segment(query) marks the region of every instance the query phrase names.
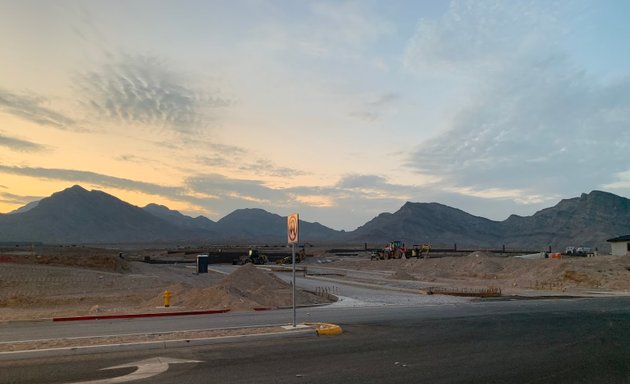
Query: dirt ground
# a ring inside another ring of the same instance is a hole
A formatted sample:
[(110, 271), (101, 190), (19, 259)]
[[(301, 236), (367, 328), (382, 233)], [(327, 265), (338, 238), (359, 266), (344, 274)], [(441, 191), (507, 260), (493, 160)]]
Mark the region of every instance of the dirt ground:
[(419, 259), (396, 259), (373, 261), (362, 259), (349, 259), (339, 260), (326, 265), (361, 270), (379, 270), (392, 272), (390, 279), (415, 280), (460, 288), (489, 287), (498, 287), (506, 294), (517, 294), (547, 291), (580, 294), (589, 291), (627, 292), (630, 288), (630, 256), (623, 257), (604, 255), (589, 258), (583, 257), (565, 257), (561, 259), (524, 259), (512, 257), (502, 257), (481, 252), (474, 252), (466, 256)]
[[(171, 311), (212, 309), (251, 310), (258, 307), (279, 307), (292, 305), (292, 296), (290, 286), (268, 273), (247, 264), (228, 276), (210, 271), (206, 274), (196, 274), (195, 264), (151, 264), (135, 261), (131, 262), (119, 257), (118, 252), (92, 249), (66, 249), (49, 251), (0, 251), (0, 321), (40, 319), (69, 316), (145, 313)], [(307, 292), (298, 291), (297, 300), (298, 305), (328, 303), (329, 299)], [(163, 292), (168, 289), (172, 294), (170, 307), (164, 308)]]
[[(212, 309), (249, 310), (259, 307), (277, 307), (290, 306), (292, 301), (290, 286), (269, 273), (247, 264), (228, 276), (211, 271), (206, 274), (196, 274), (194, 264), (152, 264), (121, 258), (118, 251), (87, 248), (54, 248), (50, 249), (0, 249), (0, 321), (43, 319), (55, 317), (105, 314), (136, 313)], [(498, 287), (507, 295), (585, 294), (592, 291), (629, 293), (630, 287), (630, 256), (616, 257), (607, 255), (590, 258), (574, 258), (529, 260), (474, 252), (468, 256), (419, 259), (405, 259), (372, 261), (365, 257), (332, 257), (322, 254), (307, 259), (307, 263), (330, 267), (370, 271), (383, 271), (389, 274), (389, 279), (457, 288), (477, 288)], [(326, 303), (330, 300), (301, 290), (296, 300), (299, 305)], [(171, 306), (164, 309), (162, 294), (166, 289), (172, 293)]]

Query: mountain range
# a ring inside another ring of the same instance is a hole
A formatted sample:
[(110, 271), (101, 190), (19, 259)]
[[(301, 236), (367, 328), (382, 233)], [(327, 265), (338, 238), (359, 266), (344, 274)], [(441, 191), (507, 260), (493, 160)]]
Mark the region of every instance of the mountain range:
[[(469, 214), (461, 210), (437, 203), (406, 203), (395, 213), (383, 213), (353, 231), (338, 231), (317, 223), (300, 220), (300, 239), (304, 242), (334, 244), (361, 244), (380, 245), (392, 240), (400, 240), (408, 244), (430, 243), (435, 246), (453, 246), (486, 248), (506, 246), (511, 248), (544, 249), (550, 246), (557, 251), (569, 245), (584, 245), (606, 250), (610, 248), (605, 239), (630, 233), (630, 200), (607, 192), (593, 191), (579, 197), (562, 200), (556, 205), (526, 217), (513, 215), (503, 221), (495, 221)], [(160, 205), (150, 204), (142, 208), (132, 205), (101, 191), (89, 191), (79, 186), (74, 186), (7, 214), (0, 214), (0, 242), (40, 242), (53, 244), (142, 243), (187, 242), (222, 243), (283, 244), (286, 240), (286, 217), (255, 208), (236, 210), (215, 222), (203, 216), (190, 217)]]

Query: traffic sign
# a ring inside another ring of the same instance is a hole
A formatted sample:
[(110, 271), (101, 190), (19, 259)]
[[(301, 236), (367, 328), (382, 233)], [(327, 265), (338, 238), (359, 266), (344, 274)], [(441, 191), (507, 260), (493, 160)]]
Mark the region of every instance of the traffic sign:
[(298, 213), (294, 213), (289, 215), (287, 221), (287, 229), (288, 243), (293, 244), (298, 243), (299, 239), (299, 218)]

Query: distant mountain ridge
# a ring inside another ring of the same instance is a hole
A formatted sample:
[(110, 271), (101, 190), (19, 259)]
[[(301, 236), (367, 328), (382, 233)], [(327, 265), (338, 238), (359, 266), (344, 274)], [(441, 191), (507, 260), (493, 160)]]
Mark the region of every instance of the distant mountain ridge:
[(40, 200), (36, 206), (24, 212), (0, 216), (0, 241), (36, 241), (48, 243), (111, 243), (154, 242), (162, 239), (170, 241), (180, 239), (191, 238), (201, 233), (191, 234), (139, 208), (103, 192), (97, 191), (88, 191), (77, 185)]
[(437, 203), (415, 203), (407, 202), (395, 213), (383, 213), (352, 232), (348, 232), (348, 238), (357, 241), (368, 239), (375, 241), (386, 242), (394, 239), (401, 240), (411, 245), (425, 243), (433, 244), (452, 245), (456, 243), (470, 245), (493, 245), (499, 243), (502, 235), (499, 222), (469, 214), (461, 210)]
[(168, 222), (181, 228), (204, 230), (213, 231), (216, 227), (217, 224), (213, 221), (203, 216), (198, 216), (194, 218), (184, 215), (175, 210), (172, 210), (165, 206), (154, 204), (149, 204), (142, 209)]
[[(461, 210), (438, 203), (406, 203), (395, 213), (382, 213), (353, 231), (336, 231), (321, 224), (300, 220), (300, 237), (303, 242), (334, 243), (346, 243), (380, 245), (392, 240), (401, 240), (408, 244), (428, 243), (439, 246), (499, 247), (503, 246), (533, 249), (562, 249), (568, 245), (583, 245), (609, 249), (605, 239), (630, 233), (630, 200), (607, 192), (593, 191), (579, 197), (563, 200), (553, 207), (547, 208), (526, 217), (513, 215), (503, 221), (495, 221), (472, 215)], [(18, 209), (10, 214), (0, 215), (0, 242), (89, 243), (113, 243), (188, 242), (286, 243), (286, 218), (257, 208), (238, 209), (215, 222), (203, 216), (193, 218), (161, 205), (153, 204), (140, 208), (100, 191), (88, 191), (79, 186), (74, 186), (43, 199), (23, 210)]]
[(389, 239), (398, 239), (410, 244), (427, 243), (447, 246), (457, 244), (464, 246), (489, 247), (508, 247), (526, 249), (546, 249), (550, 246), (556, 250), (562, 250), (569, 245), (583, 245), (607, 251), (611, 246), (604, 240), (619, 235), (630, 234), (630, 200), (607, 192), (593, 191), (579, 197), (561, 200), (556, 206), (544, 209), (531, 216), (525, 217), (514, 215), (503, 221), (495, 221), (472, 215), (458, 209), (435, 203), (407, 203), (399, 210), (392, 214), (387, 213), (381, 214), (356, 230), (348, 233), (349, 239), (354, 240), (370, 239), (385, 242)]
[[(80, 186), (76, 185), (41, 200), (29, 209), (0, 216), (0, 242), (38, 242), (58, 244), (83, 243), (145, 243), (194, 241), (199, 242), (273, 242), (282, 244), (286, 242), (286, 218), (258, 209), (246, 209), (236, 210), (219, 221), (215, 222), (203, 216), (193, 218), (157, 204), (150, 204), (141, 209), (101, 191), (88, 191)], [(317, 223), (300, 221), (301, 237), (307, 241), (319, 241), (337, 238), (339, 232)]]

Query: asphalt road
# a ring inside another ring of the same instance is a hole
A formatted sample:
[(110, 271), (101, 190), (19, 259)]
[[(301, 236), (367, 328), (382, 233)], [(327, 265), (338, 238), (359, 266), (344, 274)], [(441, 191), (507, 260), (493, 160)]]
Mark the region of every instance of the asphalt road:
[[(346, 308), (320, 308), (316, 315), (341, 324), (345, 331), (343, 335), (331, 337), (310, 336), (252, 341), (183, 348), (29, 360), (0, 363), (0, 383), (67, 383), (119, 377), (135, 372), (135, 367), (103, 369), (159, 356), (200, 362), (172, 364), (166, 372), (137, 382), (154, 383), (462, 383), (630, 383), (630, 298), (603, 299), (582, 299), (490, 302), (426, 307)], [(278, 311), (263, 316), (287, 315)], [(136, 323), (125, 319), (119, 322)]]

